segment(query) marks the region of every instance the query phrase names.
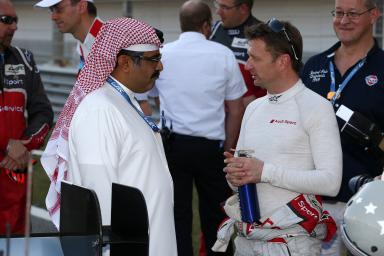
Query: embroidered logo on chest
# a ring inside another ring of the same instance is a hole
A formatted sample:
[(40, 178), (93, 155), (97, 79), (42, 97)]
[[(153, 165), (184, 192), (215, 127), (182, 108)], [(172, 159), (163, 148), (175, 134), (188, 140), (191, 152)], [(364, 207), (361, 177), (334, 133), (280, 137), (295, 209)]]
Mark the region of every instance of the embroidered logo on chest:
[(319, 70), (315, 71), (311, 70), (309, 74), (309, 78), (313, 81), (311, 82), (318, 82), (328, 74), (328, 70), (324, 69)]
[(273, 119), (269, 122), (272, 124), (278, 124), (291, 125), (295, 125), (298, 123), (295, 121), (285, 120), (281, 120)]
[(378, 77), (375, 75), (370, 75), (366, 77), (365, 80), (366, 84), (371, 87), (371, 86), (375, 85), (378, 81)]
[(248, 49), (248, 40), (244, 38), (242, 38), (234, 37), (232, 43), (232, 45), (231, 46), (235, 48)]
[(20, 75), (25, 75), (25, 69), (23, 64), (15, 65), (6, 64), (4, 68), (5, 74), (6, 76), (15, 75), (13, 76)]
[(227, 34), (230, 36), (239, 35), (240, 34), (240, 30), (238, 29), (229, 29), (228, 31), (227, 29)]
[(282, 95), (275, 95), (277, 96), (272, 96), (268, 97), (268, 100), (272, 103), (277, 103), (279, 99)]

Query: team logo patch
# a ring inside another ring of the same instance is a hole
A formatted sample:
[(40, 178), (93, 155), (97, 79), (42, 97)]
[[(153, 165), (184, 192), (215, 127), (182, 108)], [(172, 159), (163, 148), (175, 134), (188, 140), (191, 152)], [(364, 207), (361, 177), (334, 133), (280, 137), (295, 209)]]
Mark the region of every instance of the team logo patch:
[(292, 125), (296, 125), (297, 123), (296, 121), (286, 120), (281, 119), (283, 120), (281, 120), (273, 119), (268, 123), (273, 124), (279, 124)]
[(248, 47), (248, 40), (244, 38), (242, 38), (234, 37), (232, 43), (232, 45), (231, 46), (235, 48), (248, 49), (249, 45)]
[(240, 34), (240, 30), (238, 29), (229, 29), (228, 31), (227, 29), (227, 34), (230, 36), (239, 35)]
[(378, 81), (378, 79), (376, 75), (370, 75), (366, 77), (365, 80), (367, 85), (371, 87), (371, 86), (375, 85)]
[(268, 99), (271, 103), (277, 103), (279, 99), (282, 95), (276, 95), (274, 96), (269, 96)]
[(4, 68), (5, 74), (6, 76), (15, 75), (25, 75), (25, 68), (23, 64), (15, 65), (6, 64)]

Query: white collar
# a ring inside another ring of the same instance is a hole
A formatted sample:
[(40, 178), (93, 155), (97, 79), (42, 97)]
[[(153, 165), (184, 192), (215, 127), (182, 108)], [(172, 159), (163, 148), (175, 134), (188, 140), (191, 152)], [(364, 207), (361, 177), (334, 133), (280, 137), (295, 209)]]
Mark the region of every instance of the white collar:
[(134, 101), (135, 97), (135, 93), (129, 89), (115, 78), (111, 75), (110, 76), (124, 91), (125, 92), (127, 93), (130, 98), (132, 102), (136, 101), (135, 99)]
[(203, 39), (206, 40), (206, 38), (202, 33), (193, 31), (190, 31), (186, 32), (182, 32), (179, 37), (180, 41), (181, 40), (201, 39), (199, 40)]
[(290, 99), (291, 98), (295, 96), (298, 92), (302, 91), (305, 87), (300, 78), (292, 87), (282, 93), (278, 94), (273, 94), (267, 93), (267, 98), (270, 104), (278, 104)]

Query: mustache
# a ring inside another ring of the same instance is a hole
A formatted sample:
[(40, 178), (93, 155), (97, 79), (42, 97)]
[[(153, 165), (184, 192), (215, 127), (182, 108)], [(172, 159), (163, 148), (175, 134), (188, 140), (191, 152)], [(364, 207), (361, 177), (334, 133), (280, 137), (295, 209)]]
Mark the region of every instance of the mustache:
[(13, 38), (13, 37), (15, 33), (14, 32), (12, 33), (8, 33), (4, 36), (8, 37)]
[(161, 71), (158, 71), (154, 72), (152, 76), (151, 77), (151, 78), (155, 78), (155, 79), (159, 78), (160, 72)]

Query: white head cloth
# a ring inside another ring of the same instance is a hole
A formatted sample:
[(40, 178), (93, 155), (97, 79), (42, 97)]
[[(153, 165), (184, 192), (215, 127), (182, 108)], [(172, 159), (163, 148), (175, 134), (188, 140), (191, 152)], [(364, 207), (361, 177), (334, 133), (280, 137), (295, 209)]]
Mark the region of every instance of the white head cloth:
[(60, 115), (41, 159), (42, 166), (51, 180), (51, 184), (46, 199), (46, 205), (54, 224), (59, 228), (60, 214), (60, 201), (61, 181), (67, 180), (68, 162), (69, 157), (68, 140), (68, 135), (70, 123), (78, 105), (87, 94), (103, 86), (107, 78), (112, 72), (115, 66), (117, 59), (117, 55), (121, 49), (126, 49), (134, 45), (152, 45), (151, 50), (158, 49), (161, 43), (155, 32), (154, 28), (144, 23), (134, 19), (128, 18), (117, 18), (104, 24), (97, 36), (85, 63), (84, 67), (81, 71)]

